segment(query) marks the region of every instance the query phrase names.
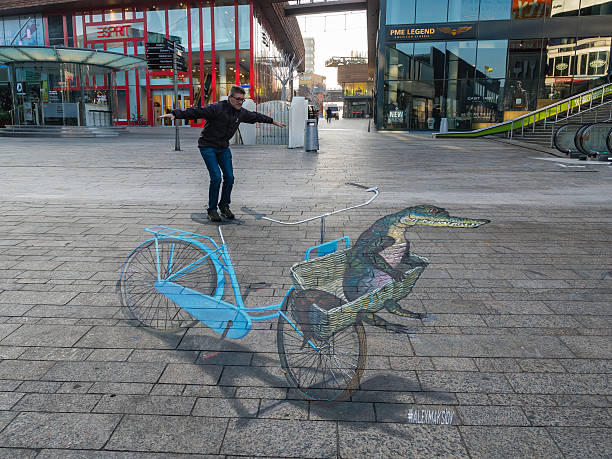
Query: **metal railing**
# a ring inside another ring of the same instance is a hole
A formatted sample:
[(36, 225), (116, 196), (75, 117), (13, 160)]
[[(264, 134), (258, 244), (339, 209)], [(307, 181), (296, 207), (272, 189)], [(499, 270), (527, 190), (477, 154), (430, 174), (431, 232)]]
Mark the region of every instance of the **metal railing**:
[(523, 136), (526, 128), (531, 128), (534, 132), (537, 123), (543, 122), (545, 128), (547, 123), (555, 123), (566, 119), (583, 111), (583, 108), (590, 109), (597, 107), (604, 103), (605, 97), (612, 94), (612, 83), (607, 83), (567, 98), (539, 109), (513, 119), (502, 122), (494, 125), (468, 132), (460, 132), (438, 133), (435, 137), (464, 137), (471, 138), (494, 134), (507, 133), (511, 139), (515, 130), (520, 130)]
[(288, 145), (289, 137), (289, 118), (290, 102), (277, 100), (260, 103), (256, 107), (256, 111), (271, 117), (275, 120), (287, 125), (284, 129), (265, 123), (258, 123), (256, 129), (256, 144), (279, 145)]

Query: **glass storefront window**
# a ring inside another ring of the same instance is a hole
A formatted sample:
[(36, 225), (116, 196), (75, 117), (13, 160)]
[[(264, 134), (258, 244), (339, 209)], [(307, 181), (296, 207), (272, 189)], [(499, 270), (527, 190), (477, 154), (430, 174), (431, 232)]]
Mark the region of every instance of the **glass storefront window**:
[(387, 47), (387, 56), (386, 61), (387, 65), (385, 71), (385, 78), (391, 80), (402, 80), (411, 79), (411, 75), (410, 73), (412, 65), (411, 66), (413, 47), (413, 43), (398, 43), (395, 48), (391, 47)]
[(514, 80), (533, 80), (539, 78), (541, 71), (542, 43), (542, 39), (533, 39), (531, 40), (509, 40), (508, 45), (508, 54), (507, 77)]
[(580, 16), (603, 15), (608, 15), (612, 14), (612, 1), (608, 0), (581, 0), (580, 11)]
[(472, 95), (468, 97), (467, 101), (469, 105), (472, 116), (472, 129), (477, 129), (503, 121), (503, 100), (505, 79), (474, 79), (474, 87)]
[(4, 25), (5, 41), (6, 45), (19, 45), (19, 38), (18, 36), (19, 32), (20, 27), (21, 28), (18, 17), (5, 17), (3, 23), (4, 21)]
[(383, 112), (385, 126), (390, 129), (408, 129), (408, 116), (410, 92), (409, 88), (411, 83), (399, 81), (387, 81), (385, 85), (384, 105)]
[(416, 16), (415, 23), (446, 22), (447, 16), (448, 0), (417, 0), (416, 7)]
[(452, 79), (473, 78), (475, 69), (476, 59), (476, 41), (450, 41), (446, 43), (446, 68), (446, 79)]
[(191, 69), (192, 75), (192, 82), (194, 86), (194, 100), (198, 100), (199, 95), (200, 77), (200, 15), (199, 3), (194, 2), (190, 6), (191, 36), (191, 49), (190, 49), (192, 61), (192, 65)]
[(76, 41), (76, 47), (82, 48), (84, 47), (83, 24), (83, 17), (80, 13), (75, 15)]
[(169, 41), (175, 41), (186, 49), (188, 51), (188, 35), (187, 12), (187, 6), (182, 7), (171, 5), (168, 10), (168, 15)]
[(478, 42), (477, 55), (476, 78), (480, 78), (484, 77), (489, 78), (504, 78), (506, 74), (508, 40), (482, 40)]
[[(504, 111), (519, 112), (527, 111), (536, 109), (539, 81), (537, 80), (506, 80), (504, 107)], [(515, 113), (512, 117), (518, 116)]]
[(52, 46), (56, 45), (63, 46), (64, 44), (64, 32), (63, 15), (59, 14), (60, 15), (49, 15), (47, 21), (48, 19), (48, 29), (49, 45)]
[[(0, 18), (0, 45), (31, 46), (44, 45), (43, 21), (41, 16), (31, 15), (33, 16), (10, 17)], [(63, 43), (63, 32), (62, 34), (62, 45)]]
[(587, 75), (607, 75), (607, 68), (609, 65), (609, 50), (604, 51), (600, 51), (590, 52), (587, 57), (583, 57), (583, 60), (586, 61)]
[[(245, 2), (248, 4), (240, 4), (238, 7), (238, 16), (239, 36), (238, 40), (239, 44), (239, 83), (242, 85), (250, 85), (250, 29), (251, 25), (250, 16), (250, 6), (247, 0), (242, 0), (240, 1)], [(250, 97), (250, 88), (247, 88), (247, 97)]]
[(107, 10), (104, 15), (104, 17), (105, 21), (119, 21), (123, 19), (122, 16), (122, 10), (120, 9), (110, 9), (112, 10)]
[[(28, 125), (54, 125), (109, 126), (111, 122), (111, 108), (109, 104), (108, 92), (104, 87), (97, 91), (87, 84), (87, 78), (99, 72), (104, 80), (104, 76), (109, 76), (108, 69), (86, 65), (47, 63), (20, 63), (15, 70), (17, 79), (24, 82), (24, 93), (17, 96), (15, 110), (16, 123)], [(2, 118), (2, 101), (0, 96), (0, 118)], [(77, 86), (77, 81), (86, 83)]]
[(577, 16), (580, 8), (580, 0), (553, 0), (551, 8), (551, 17)]
[(547, 56), (546, 61), (547, 62), (546, 75), (554, 77), (568, 77), (573, 76), (576, 72), (576, 46), (574, 37), (569, 39), (553, 39), (549, 40), (546, 49)]
[(235, 54), (235, 14), (234, 1), (215, 1), (214, 16), (215, 38), (215, 64), (217, 100), (219, 100), (224, 96), (228, 95), (230, 87), (235, 84), (236, 69)]
[[(430, 79), (441, 79), (445, 78), (445, 52), (446, 46), (445, 42), (429, 42), (425, 43), (421, 42), (416, 42), (414, 45), (414, 62), (420, 64), (420, 69), (418, 70), (422, 76), (419, 80)], [(415, 67), (415, 74), (417, 69)]]
[[(201, 104), (204, 105), (213, 101), (212, 80), (212, 36), (211, 17), (212, 9), (209, 4), (202, 5), (202, 47), (203, 51), (202, 56), (201, 82), (207, 97)], [(200, 93), (200, 87), (198, 87), (197, 92)], [(197, 96), (194, 100), (198, 100)]]
[[(215, 20), (215, 46), (216, 50), (231, 50), (235, 48), (235, 21), (234, 6), (233, 2), (221, 2), (217, 1), (215, 4), (214, 16)], [(231, 3), (226, 6), (219, 6), (225, 3)]]
[(511, 7), (511, 0), (480, 0), (479, 19), (482, 20), (499, 20), (510, 19)]
[(161, 43), (165, 37), (165, 11), (163, 6), (161, 7), (152, 6), (147, 11), (147, 41), (155, 43)]
[[(240, 85), (250, 85), (250, 50), (240, 50), (239, 55), (240, 62), (239, 65), (239, 81)], [(249, 95), (247, 90), (247, 97)], [(245, 88), (246, 90), (250, 88)]]
[(387, 0), (386, 24), (413, 24), (415, 21), (415, 0)]
[(238, 6), (239, 43), (239, 49), (248, 49), (250, 45), (250, 6), (247, 4), (242, 4)]
[(448, 119), (449, 129), (464, 130), (470, 130), (472, 121), (472, 102), (474, 95), (474, 79), (469, 79), (455, 80), (447, 80), (446, 93), (446, 116)]
[(448, 22), (474, 21), (478, 20), (479, 8), (479, 0), (449, 0), (448, 9)]
[(72, 47), (74, 47), (74, 30), (72, 20), (72, 16), (71, 14), (67, 14), (66, 16), (65, 14), (66, 28), (66, 36), (67, 34), (66, 40), (67, 46)]

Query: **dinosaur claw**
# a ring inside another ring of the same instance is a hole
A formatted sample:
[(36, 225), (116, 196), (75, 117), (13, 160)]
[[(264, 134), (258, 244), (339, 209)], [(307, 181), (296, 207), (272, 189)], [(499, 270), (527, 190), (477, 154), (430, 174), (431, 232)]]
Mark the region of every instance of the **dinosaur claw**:
[(431, 322), (435, 320), (436, 320), (436, 316), (432, 314), (422, 314), (421, 321), (424, 322)]
[(401, 325), (392, 324), (387, 326), (388, 330), (398, 334), (404, 334), (408, 335), (409, 334), (414, 333), (415, 330), (409, 327), (408, 327)]

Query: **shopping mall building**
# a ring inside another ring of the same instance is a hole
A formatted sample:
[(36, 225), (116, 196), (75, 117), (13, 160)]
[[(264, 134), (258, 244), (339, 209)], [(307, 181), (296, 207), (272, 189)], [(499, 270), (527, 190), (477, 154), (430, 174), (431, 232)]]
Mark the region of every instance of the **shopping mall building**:
[(381, 129), (438, 130), (441, 118), (447, 118), (450, 130), (472, 130), (513, 118), (609, 81), (612, 27), (612, 1), (606, 0), (380, 0), (380, 8), (376, 76), (376, 125)]
[[(159, 122), (158, 116), (174, 107), (174, 75), (171, 69), (151, 71), (142, 65), (118, 65), (122, 57), (109, 53), (146, 58), (147, 43), (176, 42), (185, 49), (186, 72), (178, 72), (178, 105), (184, 109), (194, 104), (217, 101), (226, 95), (232, 85), (241, 85), (257, 103), (280, 98), (280, 88), (265, 69), (283, 51), (304, 58), (304, 47), (297, 20), (293, 17), (285, 17), (282, 3), (275, 3), (270, 0), (207, 0), (187, 2), (100, 2), (53, 0), (32, 0), (24, 2), (0, 0), (0, 63), (5, 63), (0, 69), (0, 124), (89, 124), (101, 121), (103, 125), (132, 124), (154, 125)], [(99, 50), (104, 52), (70, 52), (63, 49), (54, 53), (53, 46)], [(95, 114), (106, 114), (108, 119), (96, 118)], [(87, 114), (79, 113), (82, 106), (87, 108)]]

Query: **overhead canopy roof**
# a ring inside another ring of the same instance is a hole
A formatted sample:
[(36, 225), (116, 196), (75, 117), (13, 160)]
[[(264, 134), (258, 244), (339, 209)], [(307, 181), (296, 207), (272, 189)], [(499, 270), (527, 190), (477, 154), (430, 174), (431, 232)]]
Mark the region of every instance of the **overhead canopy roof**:
[(80, 48), (34, 46), (0, 46), (0, 65), (15, 63), (68, 63), (92, 65), (106, 67), (115, 70), (125, 70), (142, 65), (146, 65), (146, 60), (134, 56), (130, 56), (119, 53), (106, 51)]

